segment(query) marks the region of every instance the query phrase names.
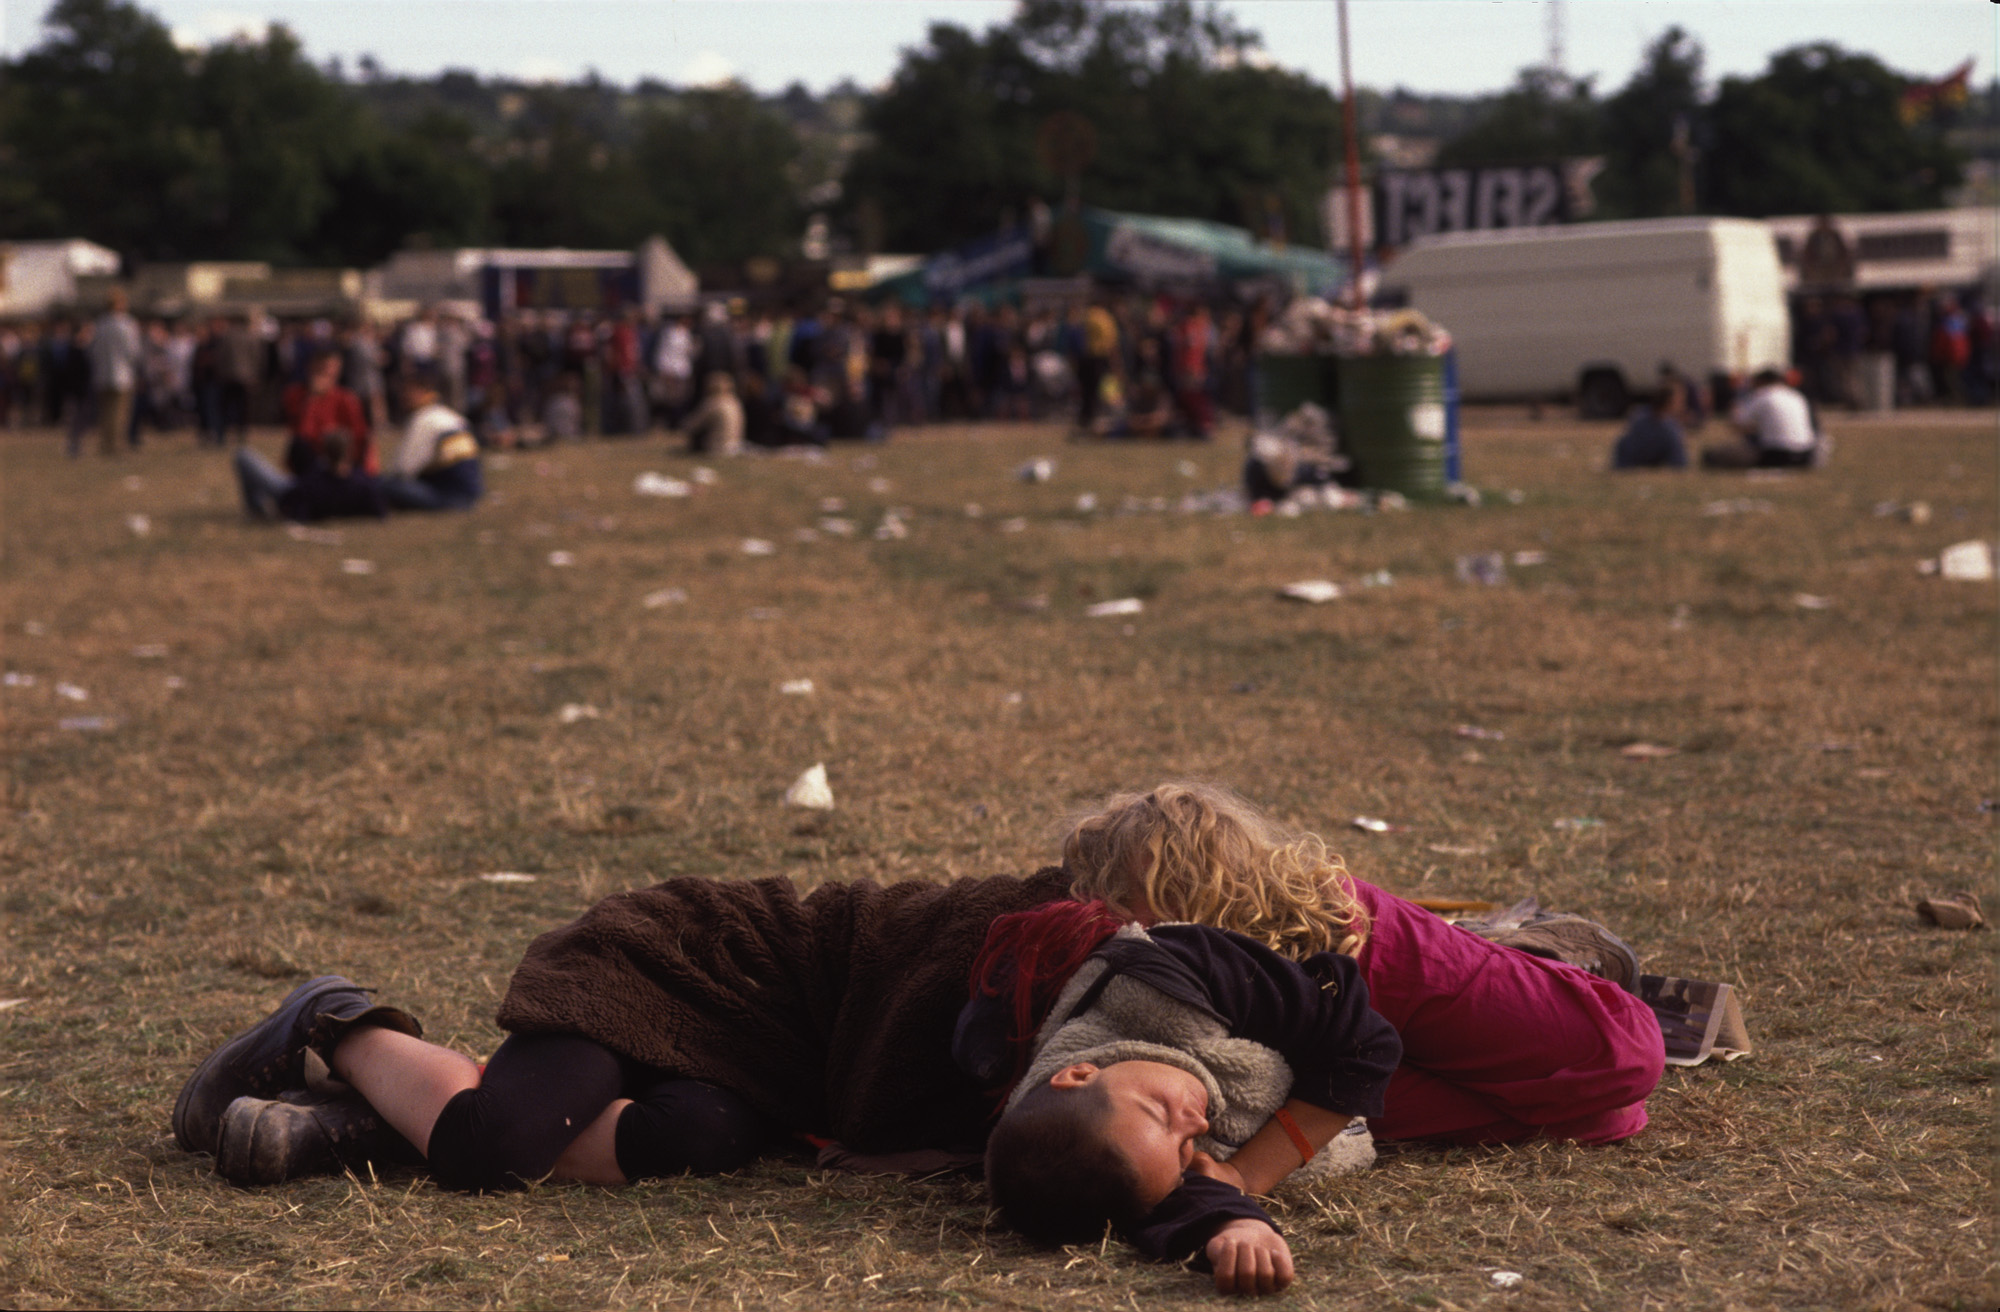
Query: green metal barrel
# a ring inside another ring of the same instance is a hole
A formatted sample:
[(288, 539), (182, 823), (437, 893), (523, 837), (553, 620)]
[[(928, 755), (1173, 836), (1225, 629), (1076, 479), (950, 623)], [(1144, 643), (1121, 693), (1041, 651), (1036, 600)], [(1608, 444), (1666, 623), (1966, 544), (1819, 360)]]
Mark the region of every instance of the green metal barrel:
[(1329, 356), (1309, 354), (1260, 354), (1255, 359), (1255, 418), (1261, 425), (1276, 426), (1301, 405), (1310, 402), (1320, 405), (1332, 415), (1337, 412), (1337, 383), (1334, 359)]
[(1439, 357), (1382, 355), (1337, 358), (1341, 452), (1353, 460), (1361, 487), (1396, 491), (1415, 500), (1446, 498), (1448, 417), (1443, 359)]

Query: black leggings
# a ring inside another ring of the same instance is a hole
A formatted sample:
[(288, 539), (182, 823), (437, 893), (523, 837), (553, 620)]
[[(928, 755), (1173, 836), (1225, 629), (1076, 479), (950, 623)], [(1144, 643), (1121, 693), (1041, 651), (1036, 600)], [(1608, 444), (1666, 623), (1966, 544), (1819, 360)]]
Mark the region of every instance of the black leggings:
[(629, 1180), (692, 1172), (709, 1173), (733, 1170), (755, 1160), (777, 1136), (775, 1129), (739, 1096), (724, 1089), (639, 1065), (580, 1035), (510, 1035), (487, 1064), (479, 1086), (459, 1092), (442, 1109), (432, 1129), (428, 1157), (433, 1176), (444, 1187), (467, 1191), (505, 1190), (546, 1176), (563, 1152), (615, 1098), (633, 1099), (617, 1120), (614, 1149), (620, 1171)]

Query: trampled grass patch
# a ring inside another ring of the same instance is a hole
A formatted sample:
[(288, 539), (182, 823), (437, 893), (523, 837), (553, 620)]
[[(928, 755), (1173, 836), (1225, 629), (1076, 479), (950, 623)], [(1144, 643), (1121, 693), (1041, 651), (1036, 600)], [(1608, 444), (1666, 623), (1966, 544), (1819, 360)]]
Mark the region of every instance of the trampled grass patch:
[[(1738, 983), (1757, 1053), (1734, 1064), (1668, 1072), (1648, 1132), (1621, 1147), (1385, 1148), (1378, 1168), (1280, 1205), (1303, 1274), (1290, 1299), (1301, 1307), (1989, 1307), (1993, 1300), (1993, 936), (1920, 927), (1918, 896), (1993, 885), (1996, 590), (1917, 576), (1917, 560), (1997, 527), (1993, 420), (1840, 421), (1835, 467), (1803, 477), (1600, 474), (1607, 427), (1476, 415), (1467, 460), (1485, 506), (1277, 518), (1177, 513), (1180, 497), (1234, 481), (1237, 447), (1065, 447), (1050, 428), (938, 429), (809, 461), (739, 460), (688, 501), (634, 496), (642, 469), (687, 476), (694, 462), (649, 441), (518, 454), (490, 471), (495, 497), (474, 514), (339, 526), (304, 536), (240, 521), (226, 464), (172, 439), (123, 462), (64, 462), (50, 433), (4, 438), (6, 811), (0, 835), (0, 1052), (0, 1297), (8, 1306), (1145, 1306), (1211, 1299), (1202, 1278), (1109, 1247), (1044, 1254), (991, 1227), (974, 1184), (866, 1180), (778, 1158), (734, 1177), (464, 1199), (410, 1175), (235, 1190), (171, 1144), (171, 1097), (198, 1058), (309, 972), (352, 973), (472, 1052), (497, 1044), (491, 1011), (526, 940), (606, 894), (676, 874), (828, 880), (1022, 873), (1049, 859), (1061, 815), (1096, 794), (1182, 774), (1216, 779), (1329, 838), (1359, 876), (1410, 895), (1540, 899), (1605, 920), (1655, 969)], [(777, 799), (814, 761), (826, 762), (838, 809), (808, 816)], [(1456, 580), (1458, 555), (1544, 553), (1491, 588)], [(1325, 606), (1278, 601), (1276, 588), (1309, 577), (1348, 587)], [(1060, 463), (1051, 483), (1021, 484), (1011, 472), (1038, 454)], [(1089, 619), (1085, 607), (1129, 595), (1142, 613)], [(1927, 525), (1874, 510), (1921, 499)], [(1654, 761), (1620, 755), (1639, 741), (1677, 749)], [(907, 536), (873, 535), (892, 510)]]

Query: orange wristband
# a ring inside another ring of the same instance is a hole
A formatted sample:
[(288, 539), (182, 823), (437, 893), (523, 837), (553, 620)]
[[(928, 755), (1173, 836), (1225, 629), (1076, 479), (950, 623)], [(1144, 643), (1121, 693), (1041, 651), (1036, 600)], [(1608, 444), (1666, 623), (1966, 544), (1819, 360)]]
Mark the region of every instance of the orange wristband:
[(1284, 1132), (1300, 1155), (1303, 1164), (1312, 1160), (1316, 1154), (1316, 1150), (1290, 1113), (1281, 1107), (1272, 1113), (1272, 1118)]

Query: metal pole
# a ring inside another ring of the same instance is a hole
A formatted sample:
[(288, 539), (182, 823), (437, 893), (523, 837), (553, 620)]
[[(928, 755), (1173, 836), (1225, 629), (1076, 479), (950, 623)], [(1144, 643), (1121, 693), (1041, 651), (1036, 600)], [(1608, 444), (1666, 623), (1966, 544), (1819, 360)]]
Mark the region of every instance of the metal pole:
[(1363, 249), (1359, 151), (1356, 123), (1356, 110), (1349, 49), (1349, 25), (1347, 0), (1337, 0), (1344, 103), (1343, 107), (1347, 220), (1351, 264), (1348, 297), (1351, 306), (1359, 309), (1363, 303), (1362, 286)]

